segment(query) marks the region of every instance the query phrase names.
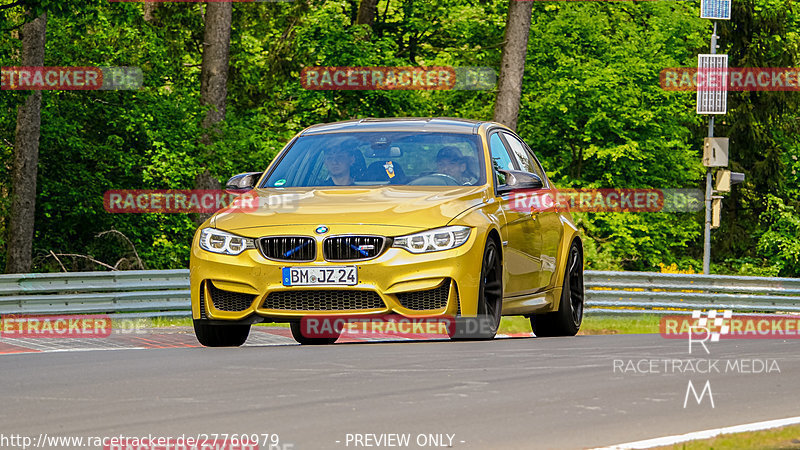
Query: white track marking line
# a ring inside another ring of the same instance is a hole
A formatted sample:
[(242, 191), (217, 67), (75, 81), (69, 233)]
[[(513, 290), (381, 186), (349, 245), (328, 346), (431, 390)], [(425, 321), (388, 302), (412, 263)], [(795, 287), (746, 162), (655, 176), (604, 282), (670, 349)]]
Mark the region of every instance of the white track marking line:
[(620, 444), (607, 447), (598, 448), (592, 450), (635, 449), (644, 449), (661, 446), (673, 445), (679, 443), (695, 440), (708, 439), (727, 434), (756, 431), (792, 425), (800, 423), (800, 416), (766, 421), (701, 431), (678, 435), (669, 436)]

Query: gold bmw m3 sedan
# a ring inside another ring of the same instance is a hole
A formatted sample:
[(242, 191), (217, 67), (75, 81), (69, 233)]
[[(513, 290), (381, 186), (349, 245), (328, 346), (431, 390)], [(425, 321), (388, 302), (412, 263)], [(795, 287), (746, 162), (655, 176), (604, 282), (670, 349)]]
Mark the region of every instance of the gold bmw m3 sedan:
[(553, 188), (531, 147), (502, 124), (449, 118), (410, 118), (406, 119), (365, 119), (311, 126), (294, 137), (263, 172), (243, 173), (232, 178), (225, 188), (247, 196), (252, 206), (234, 205), (219, 211), (200, 226), (194, 237), (190, 262), (192, 315), (197, 338), (204, 346), (238, 346), (246, 341), (252, 324), (263, 322), (290, 323), (293, 337), (302, 344), (332, 344), (337, 338), (308, 336), (299, 325), (308, 316), (364, 317), (393, 314), (409, 317), (478, 318), (484, 325), (478, 333), (452, 333), (450, 338), (491, 339), (496, 335), (502, 315), (527, 315), (537, 336), (575, 336), (582, 322), (584, 297), (582, 241), (569, 212), (546, 198)]

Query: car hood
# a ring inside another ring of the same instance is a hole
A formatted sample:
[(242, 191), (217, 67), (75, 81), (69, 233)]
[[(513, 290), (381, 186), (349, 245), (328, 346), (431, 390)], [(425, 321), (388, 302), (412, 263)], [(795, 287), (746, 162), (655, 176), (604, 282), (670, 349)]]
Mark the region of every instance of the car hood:
[(404, 228), (411, 232), (445, 225), (462, 212), (488, 200), (488, 186), (440, 187), (414, 186), (387, 186), (376, 188), (284, 188), (257, 189), (247, 193), (257, 199), (239, 210), (228, 208), (217, 213), (211, 223), (216, 228), (231, 231), (270, 226), (303, 225), (332, 225), (343, 224), (380, 225)]

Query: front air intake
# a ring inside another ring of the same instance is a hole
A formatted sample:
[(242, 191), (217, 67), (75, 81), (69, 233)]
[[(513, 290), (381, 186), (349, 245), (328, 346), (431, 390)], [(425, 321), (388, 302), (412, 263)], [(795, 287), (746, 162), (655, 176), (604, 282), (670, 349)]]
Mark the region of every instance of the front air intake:
[(316, 258), (316, 240), (310, 237), (296, 236), (274, 236), (272, 237), (265, 237), (258, 239), (258, 247), (264, 257), (268, 259), (279, 261), (307, 262), (312, 261)]
[(450, 287), (450, 281), (449, 279), (440, 286), (436, 288), (427, 290), (404, 293), (397, 294), (398, 300), (404, 308), (412, 310), (438, 310), (446, 307), (448, 299)]
[(385, 309), (385, 304), (379, 295), (373, 291), (349, 290), (298, 290), (296, 291), (281, 291), (270, 293), (263, 304), (263, 308), (277, 310), (308, 311), (366, 310)]
[(235, 312), (241, 312), (251, 307), (256, 296), (254, 295), (228, 291), (216, 288), (212, 281), (207, 284), (210, 296), (215, 309), (220, 311)]
[(366, 260), (374, 258), (378, 256), (384, 251), (387, 241), (386, 237), (378, 236), (351, 236), (334, 236), (327, 238), (323, 241), (323, 256), (328, 261), (351, 261)]

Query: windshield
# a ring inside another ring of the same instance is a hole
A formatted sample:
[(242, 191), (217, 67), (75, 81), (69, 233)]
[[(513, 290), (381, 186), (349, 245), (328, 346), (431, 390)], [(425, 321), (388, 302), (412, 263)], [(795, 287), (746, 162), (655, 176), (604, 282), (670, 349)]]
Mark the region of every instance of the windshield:
[(391, 185), (452, 186), (471, 186), (485, 183), (483, 157), (478, 136), (464, 134), (420, 132), (360, 132), (356, 133), (334, 133), (299, 137), (278, 162), (261, 187), (380, 186)]

